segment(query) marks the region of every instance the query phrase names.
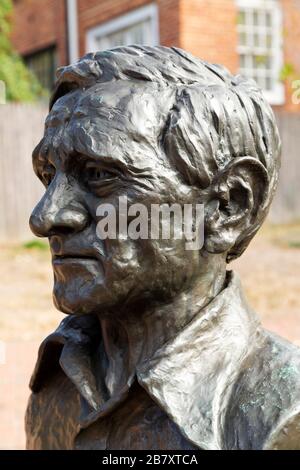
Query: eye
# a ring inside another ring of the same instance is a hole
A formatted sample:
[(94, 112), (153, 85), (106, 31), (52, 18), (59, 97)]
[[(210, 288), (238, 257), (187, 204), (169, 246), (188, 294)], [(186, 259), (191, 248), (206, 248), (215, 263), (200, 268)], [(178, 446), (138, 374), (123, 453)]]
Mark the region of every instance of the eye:
[(41, 179), (44, 185), (47, 187), (50, 185), (55, 176), (56, 172), (56, 170), (54, 166), (52, 165), (47, 165), (42, 169), (41, 174)]
[(111, 172), (98, 167), (99, 166), (88, 166), (85, 170), (85, 178), (88, 184), (89, 183), (96, 183), (104, 181), (108, 181), (117, 177), (116, 176), (115, 174)]

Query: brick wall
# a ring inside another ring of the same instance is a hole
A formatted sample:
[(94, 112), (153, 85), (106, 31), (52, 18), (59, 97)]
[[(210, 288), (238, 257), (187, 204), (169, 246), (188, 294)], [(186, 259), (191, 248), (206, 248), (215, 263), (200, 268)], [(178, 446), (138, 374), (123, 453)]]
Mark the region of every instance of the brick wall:
[(236, 72), (238, 67), (238, 56), (236, 51), (237, 45), (236, 18), (237, 16), (235, 2), (234, 0), (181, 0), (180, 5), (180, 43), (181, 47), (202, 58), (210, 62), (220, 63), (226, 66), (232, 72)]
[[(159, 10), (160, 42), (164, 45), (181, 47), (202, 58), (211, 62), (222, 63), (231, 71), (235, 73), (238, 69), (236, 18), (237, 13), (235, 0), (156, 0)], [(65, 0), (15, 0), (14, 25), (12, 39), (17, 50), (24, 55), (42, 49), (51, 45), (56, 44), (58, 56), (58, 65), (66, 64), (68, 60)], [(300, 78), (300, 0), (278, 0), (282, 3), (283, 15), (284, 51), (284, 63), (292, 67), (292, 71), (286, 81), (286, 101), (285, 105), (276, 109), (294, 112), (300, 112), (300, 105), (292, 104), (292, 81)], [(88, 29), (142, 6), (155, 2), (150, 0), (78, 0), (79, 38), (79, 51), (81, 56), (86, 52), (86, 34)]]
[(66, 30), (65, 3), (63, 0), (19, 0), (14, 2), (13, 28), (12, 37), (12, 41), (18, 52), (24, 55), (43, 49), (49, 46), (56, 45), (58, 56), (58, 63), (62, 64), (67, 62), (67, 34)]

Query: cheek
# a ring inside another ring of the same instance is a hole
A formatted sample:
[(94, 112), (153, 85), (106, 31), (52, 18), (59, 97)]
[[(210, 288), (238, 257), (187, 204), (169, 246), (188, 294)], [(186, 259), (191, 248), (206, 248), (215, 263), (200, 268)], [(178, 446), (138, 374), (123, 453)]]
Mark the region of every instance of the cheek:
[(140, 272), (141, 268), (140, 259), (140, 247), (138, 241), (130, 240), (131, 239), (123, 240), (118, 239), (116, 240), (106, 240), (105, 247), (106, 252), (105, 275), (107, 281), (116, 277), (120, 280), (124, 279), (133, 277)]
[(191, 279), (196, 275), (199, 270), (199, 251), (186, 250), (184, 240), (170, 240), (153, 240), (150, 246), (149, 257), (151, 264), (150, 272), (154, 283), (158, 286), (162, 286), (163, 290), (178, 291), (182, 289), (185, 284), (189, 284)]

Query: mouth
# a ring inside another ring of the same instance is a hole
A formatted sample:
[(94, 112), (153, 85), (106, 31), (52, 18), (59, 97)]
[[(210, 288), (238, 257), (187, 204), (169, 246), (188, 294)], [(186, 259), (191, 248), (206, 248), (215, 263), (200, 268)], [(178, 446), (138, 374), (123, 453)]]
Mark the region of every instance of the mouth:
[(97, 262), (99, 263), (99, 259), (98, 259), (94, 256), (81, 255), (77, 255), (71, 254), (73, 255), (53, 255), (52, 260), (53, 264), (57, 265), (61, 264), (76, 263)]

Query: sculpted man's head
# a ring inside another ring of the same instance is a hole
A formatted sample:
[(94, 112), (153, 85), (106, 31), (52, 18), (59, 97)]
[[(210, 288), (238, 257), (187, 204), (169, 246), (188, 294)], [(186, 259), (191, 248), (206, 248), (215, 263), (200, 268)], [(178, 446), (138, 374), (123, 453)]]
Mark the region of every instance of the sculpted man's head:
[[(33, 153), (34, 170), (47, 188), (44, 196), (34, 210), (30, 220), (32, 231), (39, 236), (48, 237), (53, 258), (55, 303), (62, 312), (74, 314), (120, 312), (138, 303), (168, 301), (197, 285), (200, 294), (211, 288), (209, 298), (216, 294), (215, 289), (224, 283), (227, 263), (241, 255), (266, 217), (277, 184), (280, 152), (280, 142), (272, 111), (253, 81), (233, 76), (224, 68), (206, 63), (176, 48), (129, 46), (87, 55), (74, 64), (60, 69), (45, 128), (45, 135)], [(130, 203), (142, 203), (147, 207), (153, 203), (204, 204), (204, 244), (202, 249), (187, 251), (184, 239), (154, 240), (121, 238), (102, 240), (97, 236), (97, 207), (105, 202), (117, 206), (120, 196), (126, 196)]]

